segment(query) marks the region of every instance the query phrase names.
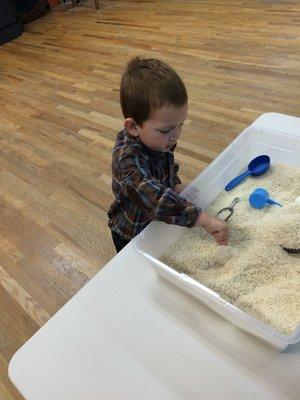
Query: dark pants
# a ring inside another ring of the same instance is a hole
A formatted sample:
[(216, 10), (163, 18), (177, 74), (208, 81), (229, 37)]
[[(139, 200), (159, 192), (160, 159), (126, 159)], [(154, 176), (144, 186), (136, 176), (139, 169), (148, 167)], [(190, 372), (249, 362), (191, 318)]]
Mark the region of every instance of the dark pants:
[(116, 232), (112, 231), (111, 230), (112, 237), (117, 253), (125, 247), (130, 241), (128, 241), (124, 239), (119, 235)]

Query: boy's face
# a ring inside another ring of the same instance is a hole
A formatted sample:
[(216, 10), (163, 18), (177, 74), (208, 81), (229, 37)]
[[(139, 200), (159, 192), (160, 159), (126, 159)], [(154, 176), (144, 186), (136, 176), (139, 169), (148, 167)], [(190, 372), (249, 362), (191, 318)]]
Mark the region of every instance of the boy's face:
[[(166, 152), (170, 150), (178, 140), (181, 134), (183, 124), (187, 116), (188, 104), (178, 107), (169, 104), (165, 104), (160, 108), (155, 110), (151, 115), (149, 119), (144, 122), (141, 126), (136, 125), (134, 121), (130, 118), (125, 120), (125, 127), (128, 132), (134, 136), (139, 137), (143, 144), (151, 150), (156, 151)], [(131, 125), (129, 122), (131, 119)]]

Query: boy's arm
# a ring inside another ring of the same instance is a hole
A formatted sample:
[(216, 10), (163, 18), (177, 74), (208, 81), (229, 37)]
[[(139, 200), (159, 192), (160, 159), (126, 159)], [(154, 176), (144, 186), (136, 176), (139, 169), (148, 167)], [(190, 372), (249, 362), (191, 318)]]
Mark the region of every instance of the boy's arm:
[(124, 193), (130, 200), (135, 202), (140, 208), (146, 211), (152, 220), (160, 220), (170, 224), (174, 224), (189, 227), (199, 226), (203, 228), (214, 237), (216, 241), (220, 244), (226, 245), (229, 237), (229, 232), (227, 224), (223, 221), (204, 212), (197, 206), (187, 201), (170, 188), (164, 187), (159, 180), (153, 177), (150, 170), (147, 161), (136, 155), (134, 155), (120, 161), (118, 171), (119, 184), (120, 184)]
[(116, 169), (116, 177), (123, 190), (124, 194), (138, 205), (138, 207), (146, 211), (152, 220), (160, 220), (170, 224), (174, 224), (184, 226), (191, 227), (195, 226), (196, 221), (201, 211), (199, 207), (187, 201), (170, 188), (164, 187), (158, 178), (153, 177), (147, 161), (143, 155), (133, 154), (118, 160), (118, 165)]
[[(182, 184), (181, 180), (178, 175), (179, 168), (179, 164), (175, 162), (174, 163), (174, 172), (175, 170), (174, 179), (174, 185), (176, 186)], [(178, 191), (177, 193), (179, 193)]]
[(179, 164), (175, 162), (174, 163), (174, 189), (177, 194), (180, 194), (187, 186), (187, 184), (182, 184), (182, 182), (178, 175), (179, 168)]
[(174, 188), (175, 192), (179, 194), (189, 185), (185, 184), (179, 183), (181, 184), (176, 184)]

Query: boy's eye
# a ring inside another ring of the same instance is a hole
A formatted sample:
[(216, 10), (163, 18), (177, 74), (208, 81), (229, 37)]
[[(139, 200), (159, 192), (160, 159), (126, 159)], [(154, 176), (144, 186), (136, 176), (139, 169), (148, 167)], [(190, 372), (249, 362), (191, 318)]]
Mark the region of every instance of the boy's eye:
[[(176, 128), (175, 126), (170, 128), (163, 130), (165, 129), (158, 129), (159, 132), (163, 134), (167, 134), (171, 132), (172, 130), (172, 129)], [(183, 124), (182, 122), (179, 126), (178, 124), (178, 128), (181, 129), (183, 125)]]

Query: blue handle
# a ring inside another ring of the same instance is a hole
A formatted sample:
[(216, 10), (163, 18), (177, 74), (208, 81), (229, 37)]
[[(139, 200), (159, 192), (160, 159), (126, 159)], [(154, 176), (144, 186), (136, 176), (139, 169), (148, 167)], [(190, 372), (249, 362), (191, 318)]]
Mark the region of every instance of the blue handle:
[(228, 191), (234, 188), (235, 187), (244, 180), (247, 176), (251, 175), (251, 171), (248, 170), (238, 176), (232, 180), (226, 185), (225, 190)]
[(266, 203), (270, 204), (274, 204), (280, 206), (281, 207), (283, 206), (279, 203), (269, 198), (266, 202)]

